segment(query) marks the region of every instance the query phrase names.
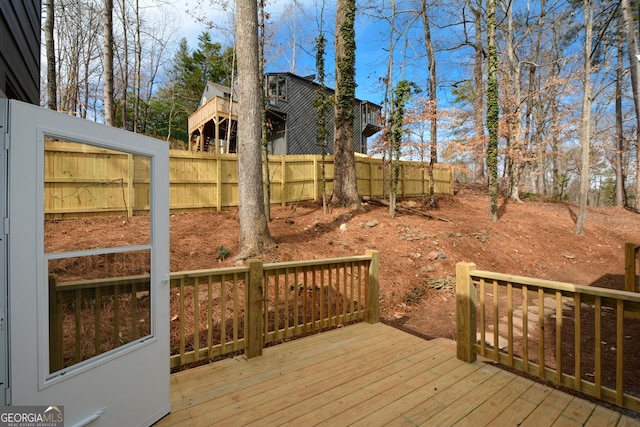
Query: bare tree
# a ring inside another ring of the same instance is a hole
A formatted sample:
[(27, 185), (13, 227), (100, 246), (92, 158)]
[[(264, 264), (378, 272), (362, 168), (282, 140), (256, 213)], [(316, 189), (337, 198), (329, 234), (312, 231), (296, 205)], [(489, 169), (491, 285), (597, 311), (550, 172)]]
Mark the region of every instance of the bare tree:
[(640, 52), (638, 49), (638, 42), (633, 25), (634, 21), (631, 11), (629, 0), (621, 0), (622, 12), (626, 35), (630, 67), (630, 71), (636, 117), (636, 193), (636, 209), (640, 208), (640, 80)]
[(54, 24), (55, 20), (54, 15), (54, 0), (45, 0), (45, 9), (46, 13), (44, 34), (46, 50), (47, 66), (47, 106), (50, 110), (57, 111), (57, 89), (56, 62), (54, 38)]
[(591, 108), (592, 104), (591, 81), (592, 41), (593, 23), (593, 4), (592, 0), (584, 0), (584, 18), (585, 34), (584, 57), (584, 76), (582, 110), (582, 115), (580, 129), (581, 160), (579, 204), (579, 209), (576, 220), (575, 233), (579, 235), (584, 234), (584, 226), (586, 221), (590, 179), (590, 148), (591, 126)]
[(103, 20), (104, 42), (103, 57), (105, 82), (104, 83), (104, 112), (105, 124), (109, 126), (113, 126), (115, 117), (113, 98), (114, 88), (113, 65), (113, 0), (104, 0)]
[(616, 141), (615, 160), (616, 192), (615, 201), (617, 207), (623, 207), (625, 203), (625, 180), (623, 164), (624, 137), (623, 132), (622, 95), (622, 83), (624, 72), (623, 58), (624, 54), (623, 20), (621, 18), (617, 38), (617, 51), (618, 49), (617, 58), (615, 89)]
[(473, 102), (474, 104), (474, 125), (475, 141), (473, 149), (473, 154), (475, 166), (473, 181), (478, 184), (485, 184), (484, 154), (485, 138), (485, 133), (483, 113), (484, 109), (484, 89), (483, 72), (484, 50), (482, 34), (482, 0), (478, 0), (477, 8), (469, 0), (469, 2), (474, 19), (475, 39), (473, 44), (474, 50), (474, 76), (475, 90)]
[(262, 91), (260, 87), (258, 37), (258, 23), (257, 4), (255, 0), (236, 0), (237, 22), (236, 26), (239, 98), (238, 127), (238, 166), (239, 172), (240, 234), (239, 238), (240, 252), (236, 259), (243, 259), (271, 248), (276, 245), (270, 234), (264, 208), (262, 178), (261, 131)]
[(425, 45), (428, 58), (429, 80), (429, 89), (428, 93), (431, 111), (430, 142), (429, 183), (429, 195), (431, 207), (437, 207), (437, 200), (435, 194), (434, 166), (437, 162), (437, 126), (438, 122), (437, 111), (437, 85), (436, 62), (433, 44), (431, 37), (430, 24), (427, 12), (426, 0), (422, 0), (421, 14), (423, 22)]
[(332, 203), (348, 205), (357, 208), (361, 207), (357, 186), (353, 139), (353, 108), (355, 96), (355, 30), (354, 26), (355, 16), (355, 0), (338, 0), (336, 15), (335, 54), (336, 62), (336, 75), (334, 127), (334, 186)]
[(488, 0), (487, 7), (488, 29), (488, 66), (487, 119), (486, 117), (489, 139), (487, 146), (487, 163), (489, 175), (489, 185), (488, 183), (490, 201), (489, 208), (489, 220), (498, 221), (498, 137), (499, 117), (497, 67), (497, 53), (495, 36), (496, 26), (496, 0)]

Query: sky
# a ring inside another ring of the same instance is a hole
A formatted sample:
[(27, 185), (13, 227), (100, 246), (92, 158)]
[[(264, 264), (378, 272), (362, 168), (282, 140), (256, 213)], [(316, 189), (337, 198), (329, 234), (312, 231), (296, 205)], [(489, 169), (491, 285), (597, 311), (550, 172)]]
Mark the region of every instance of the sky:
[[(268, 49), (266, 71), (289, 71), (301, 75), (315, 74), (314, 40), (319, 30), (317, 0), (296, 0), (302, 8), (293, 7), (293, 0), (267, 0), (267, 11), (277, 45)], [(369, 17), (369, 12), (359, 10), (356, 19), (356, 80), (357, 84), (356, 98), (382, 104), (384, 99), (384, 87), (381, 78), (387, 75), (389, 27), (385, 22)], [(192, 15), (193, 11), (206, 10), (202, 17), (206, 21), (214, 22), (223, 30), (215, 29), (209, 30), (214, 41), (227, 45), (232, 44), (230, 32), (233, 7), (212, 6), (210, 0), (203, 0), (204, 7), (198, 6), (198, 0), (175, 1), (156, 7), (161, 0), (144, 0), (145, 4), (152, 6), (149, 10), (157, 9), (157, 13), (168, 13), (175, 16), (176, 24), (175, 39), (176, 43), (185, 36), (191, 49), (197, 47), (197, 36), (208, 29), (206, 22), (198, 22)], [(325, 19), (323, 26), (328, 38), (326, 64), (327, 86), (334, 87), (333, 35), (334, 31), (335, 1), (329, 1), (324, 12)], [(415, 60), (403, 71), (397, 68), (394, 79), (397, 83), (402, 77), (417, 82), (419, 86), (426, 87), (427, 66), (425, 61), (416, 64)], [(406, 50), (411, 57), (411, 50), (422, 50), (423, 46), (413, 46), (414, 41), (419, 41), (421, 37), (416, 33), (416, 37), (406, 42), (401, 40), (396, 48), (398, 52)], [(295, 50), (291, 48), (291, 34), (295, 34), (296, 46)], [(441, 93), (445, 98), (449, 96), (448, 89), (443, 87)], [(291, 63), (295, 55), (295, 68)], [(401, 58), (397, 58), (397, 63), (401, 63)]]

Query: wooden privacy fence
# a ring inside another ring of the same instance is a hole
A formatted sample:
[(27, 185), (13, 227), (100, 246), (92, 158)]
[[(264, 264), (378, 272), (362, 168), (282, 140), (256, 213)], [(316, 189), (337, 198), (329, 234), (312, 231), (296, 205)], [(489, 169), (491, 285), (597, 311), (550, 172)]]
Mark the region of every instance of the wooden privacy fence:
[[(78, 144), (57, 141), (45, 143), (45, 214), (47, 219), (57, 219), (66, 217), (98, 215), (140, 215), (149, 213), (149, 160), (142, 156), (131, 156), (126, 153), (84, 145), (79, 149)], [(217, 209), (239, 206), (237, 155), (170, 150), (170, 207), (173, 213), (198, 209)], [(269, 169), (271, 184), (271, 203), (284, 205), (292, 202), (310, 200), (320, 200), (322, 188), (322, 156), (310, 155), (292, 156), (269, 156)], [(383, 195), (383, 178), (388, 179), (388, 170), (385, 175), (382, 160), (359, 155), (355, 157), (359, 193), (364, 196), (379, 197)], [(427, 165), (416, 162), (401, 162), (399, 190), (398, 196), (416, 196), (428, 193), (429, 183)], [(434, 171), (435, 191), (439, 194), (453, 194), (453, 171), (450, 165), (437, 165)], [(333, 156), (327, 156), (324, 164), (327, 182), (326, 191), (330, 193), (333, 187)]]
[(625, 245), (625, 291), (638, 292), (639, 278), (640, 274), (638, 271), (640, 264), (640, 245), (627, 242)]
[(458, 263), (456, 296), (457, 310), (457, 357), (472, 363), (478, 354), (510, 367), (622, 407), (640, 412), (640, 366), (628, 361), (639, 350), (634, 347), (637, 340), (630, 330), (637, 331), (639, 326), (640, 295), (636, 293), (515, 276), (477, 270), (473, 263)]
[[(248, 357), (260, 356), (264, 345), (341, 325), (364, 320), (373, 323), (379, 321), (379, 253), (372, 250), (361, 256), (264, 264), (259, 260), (249, 260), (243, 266), (220, 269), (170, 273), (171, 345), (170, 367), (174, 368), (243, 350)], [(52, 275), (49, 288), (50, 308), (50, 367), (51, 373), (149, 334), (149, 277), (145, 276), (67, 283), (59, 283)]]

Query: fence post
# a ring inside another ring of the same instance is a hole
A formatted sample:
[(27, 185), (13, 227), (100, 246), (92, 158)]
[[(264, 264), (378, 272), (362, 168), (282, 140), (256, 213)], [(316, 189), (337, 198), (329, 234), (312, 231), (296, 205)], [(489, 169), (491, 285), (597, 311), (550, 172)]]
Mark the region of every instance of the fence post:
[(379, 262), (379, 252), (375, 250), (367, 250), (365, 254), (371, 258), (368, 274), (368, 286), (366, 290), (365, 301), (366, 309), (365, 320), (369, 323), (375, 323), (379, 322)]
[(476, 338), (476, 291), (471, 279), (470, 274), (476, 267), (475, 263), (462, 262), (456, 263), (456, 304), (457, 358), (470, 363), (476, 361), (476, 355), (474, 349)]
[(248, 281), (246, 285), (245, 312), (245, 329), (244, 333), (245, 339), (245, 355), (250, 358), (262, 355), (262, 350), (264, 341), (263, 330), (263, 321), (264, 317), (263, 312), (263, 265), (262, 260), (254, 259), (245, 261), (245, 265), (249, 268), (248, 277)]
[(62, 340), (63, 336), (62, 311), (62, 307), (58, 304), (57, 285), (57, 276), (51, 273), (49, 276), (49, 366), (50, 373), (60, 370), (64, 367), (64, 363), (63, 344)]
[(636, 251), (637, 245), (633, 243), (627, 242), (625, 245), (625, 290), (631, 292), (637, 292), (636, 285)]
[(217, 149), (216, 154), (216, 187), (216, 211), (220, 212), (222, 210), (223, 202), (222, 198), (223, 190), (222, 178), (223, 176), (222, 167), (223, 163), (222, 162), (221, 155)]

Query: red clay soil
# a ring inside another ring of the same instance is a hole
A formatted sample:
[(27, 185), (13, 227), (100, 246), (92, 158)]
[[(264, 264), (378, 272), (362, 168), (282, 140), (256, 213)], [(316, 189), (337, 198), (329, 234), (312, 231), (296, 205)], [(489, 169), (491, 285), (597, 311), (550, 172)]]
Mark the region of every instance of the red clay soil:
[[(624, 242), (640, 242), (640, 215), (622, 208), (608, 207), (589, 207), (584, 236), (574, 234), (575, 205), (531, 199), (521, 203), (501, 200), (499, 222), (488, 221), (488, 197), (484, 191), (465, 186), (454, 196), (439, 196), (439, 209), (424, 207), (419, 199), (403, 200), (401, 204), (445, 220), (432, 219), (416, 214), (399, 214), (391, 220), (387, 208), (366, 204), (363, 213), (335, 207), (326, 215), (319, 204), (304, 203), (282, 207), (272, 206), (271, 233), (278, 247), (261, 256), (266, 263), (364, 254), (368, 248), (380, 251), (380, 285), (382, 317), (388, 322), (426, 337), (455, 338), (455, 298), (453, 288), (456, 262), (473, 261), (479, 269), (594, 286), (622, 289), (624, 270)], [(171, 272), (233, 266), (231, 259), (238, 252), (238, 215), (236, 209), (219, 212), (203, 212), (171, 215)], [(134, 217), (127, 222), (106, 217), (93, 217), (47, 223), (46, 244), (48, 251), (101, 247), (106, 243), (113, 246), (125, 235), (144, 241), (148, 224), (145, 217)], [(232, 252), (224, 262), (217, 261), (220, 244)]]

